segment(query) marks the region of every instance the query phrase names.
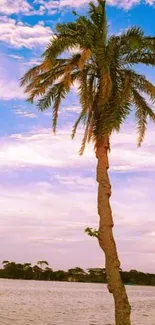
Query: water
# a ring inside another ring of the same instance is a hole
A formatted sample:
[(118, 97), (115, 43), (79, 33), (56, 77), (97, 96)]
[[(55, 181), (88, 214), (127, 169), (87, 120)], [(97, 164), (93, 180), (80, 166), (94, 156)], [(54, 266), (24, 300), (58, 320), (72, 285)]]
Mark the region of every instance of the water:
[[(88, 284), (70, 283), (25, 281), (15, 280), (4, 280), (0, 279), (0, 325), (73, 325), (114, 325), (113, 304), (113, 300), (105, 285), (97, 284)], [(132, 307), (132, 325), (155, 325), (155, 288), (149, 287), (128, 287), (127, 289)]]

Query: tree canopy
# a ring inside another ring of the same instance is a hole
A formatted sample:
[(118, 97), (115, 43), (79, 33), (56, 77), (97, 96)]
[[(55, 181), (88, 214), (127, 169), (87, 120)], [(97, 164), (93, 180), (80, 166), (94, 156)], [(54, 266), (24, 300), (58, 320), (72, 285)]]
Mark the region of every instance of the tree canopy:
[(155, 66), (155, 37), (145, 36), (144, 31), (137, 27), (132, 27), (125, 31), (119, 35), (109, 35), (106, 17), (105, 1), (98, 0), (96, 6), (93, 2), (89, 2), (88, 16), (79, 16), (75, 13), (75, 21), (61, 24), (57, 24), (55, 34), (42, 56), (42, 62), (28, 71), (21, 80), (21, 86), (25, 87), (25, 91), (28, 95), (28, 101), (32, 103), (38, 97), (37, 106), (40, 111), (53, 107), (53, 130), (55, 133), (57, 124), (59, 108), (62, 101), (75, 83), (76, 82), (78, 86), (78, 94), (81, 106), (81, 112), (73, 128), (72, 137), (74, 137), (78, 126), (82, 121), (84, 127), (84, 135), (80, 153), (82, 154), (84, 150), (86, 142), (92, 140), (96, 143), (103, 135), (109, 135), (114, 131), (119, 131), (120, 127), (132, 111), (134, 112), (139, 135), (138, 140), (138, 146), (142, 143), (147, 126), (147, 117), (155, 123), (155, 115), (151, 105), (155, 100), (155, 86), (143, 75), (137, 72), (136, 68), (139, 63), (148, 66)]

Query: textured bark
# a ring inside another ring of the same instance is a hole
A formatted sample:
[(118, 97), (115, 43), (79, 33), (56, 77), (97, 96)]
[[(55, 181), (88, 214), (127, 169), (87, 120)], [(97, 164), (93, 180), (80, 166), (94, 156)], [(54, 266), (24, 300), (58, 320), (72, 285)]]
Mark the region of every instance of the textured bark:
[(131, 310), (126, 291), (125, 287), (121, 279), (120, 272), (119, 273), (120, 265), (120, 260), (119, 262), (116, 246), (114, 239), (112, 228), (113, 228), (113, 220), (112, 213), (109, 200), (111, 195), (111, 187), (108, 175), (109, 162), (108, 161), (109, 137), (104, 137), (101, 141), (97, 143), (96, 152), (96, 156), (98, 160), (97, 171), (97, 182), (99, 183), (98, 194), (98, 213), (100, 218), (99, 227), (99, 244), (105, 254), (106, 268), (106, 272), (109, 292), (113, 294), (115, 305), (115, 319), (116, 325), (131, 325), (130, 318), (130, 314)]

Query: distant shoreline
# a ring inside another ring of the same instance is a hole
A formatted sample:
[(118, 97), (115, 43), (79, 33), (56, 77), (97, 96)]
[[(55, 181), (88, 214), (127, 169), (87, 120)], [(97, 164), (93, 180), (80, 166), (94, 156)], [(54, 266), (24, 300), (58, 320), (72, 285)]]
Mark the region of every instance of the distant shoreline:
[[(0, 271), (0, 279), (23, 280), (48, 281), (57, 282), (94, 283), (105, 284), (107, 283), (106, 278), (106, 273), (104, 268), (90, 268), (86, 271), (79, 267), (72, 268), (67, 271), (61, 270), (54, 271), (49, 265), (47, 261), (38, 261), (36, 265), (33, 266), (31, 263), (24, 263), (24, 264), (6, 261), (3, 261), (3, 267)], [(120, 274), (123, 281), (125, 285), (151, 286), (155, 286), (155, 274), (145, 273), (137, 271), (138, 270), (122, 271), (120, 268)]]
[[(48, 282), (57, 283), (55, 282), (60, 283), (71, 283), (92, 284), (98, 284), (98, 285), (100, 284), (107, 285), (107, 282), (94, 282), (78, 281), (72, 281), (60, 280), (62, 281), (58, 280), (43, 280), (27, 279), (23, 279), (17, 278), (19, 279), (11, 278), (0, 278), (0, 280), (9, 280), (13, 281), (11, 280), (18, 281), (26, 281), (31, 282), (29, 281), (38, 282)], [(125, 282), (125, 286), (130, 287), (155, 287), (155, 285), (139, 284), (131, 284), (127, 283), (127, 285)]]

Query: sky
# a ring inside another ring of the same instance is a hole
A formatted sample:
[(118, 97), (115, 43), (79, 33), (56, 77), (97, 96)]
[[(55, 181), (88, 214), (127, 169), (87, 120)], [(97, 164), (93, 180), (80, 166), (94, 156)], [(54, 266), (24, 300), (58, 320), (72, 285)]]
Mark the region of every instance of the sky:
[[(56, 23), (74, 20), (73, 9), (84, 15), (87, 11), (88, 0), (34, 0), (0, 0), (0, 143), (1, 147), (0, 154), (0, 263), (4, 260), (35, 263), (39, 260), (48, 260), (53, 269), (66, 269), (79, 266), (85, 269), (92, 267), (102, 267), (104, 263), (104, 256), (98, 245), (97, 240), (89, 237), (83, 232), (86, 227), (98, 228), (98, 219), (96, 206), (97, 194), (97, 188), (95, 172), (96, 160), (92, 145), (87, 146), (85, 153), (81, 158), (78, 154), (82, 133), (80, 128), (74, 142), (70, 137), (72, 126), (78, 115), (80, 108), (75, 87), (61, 106), (59, 125), (57, 135), (53, 136), (51, 128), (52, 122), (51, 108), (43, 113), (38, 112), (34, 104), (30, 106), (26, 101), (25, 95), (19, 85), (19, 80), (29, 68), (39, 63), (43, 52), (54, 33)], [(123, 270), (137, 269), (148, 272), (155, 272), (155, 199), (154, 195), (155, 173), (155, 158), (154, 125), (148, 123), (148, 131), (142, 147), (137, 149), (137, 137), (134, 120), (130, 119), (122, 128), (120, 134), (113, 134), (111, 141), (110, 166), (110, 176), (113, 189), (111, 201), (115, 226), (114, 231)], [(110, 33), (119, 33), (132, 25), (137, 25), (143, 28), (146, 34), (155, 35), (155, 0), (108, 0), (107, 5), (107, 10)], [(155, 70), (140, 67), (141, 71), (155, 83)]]

